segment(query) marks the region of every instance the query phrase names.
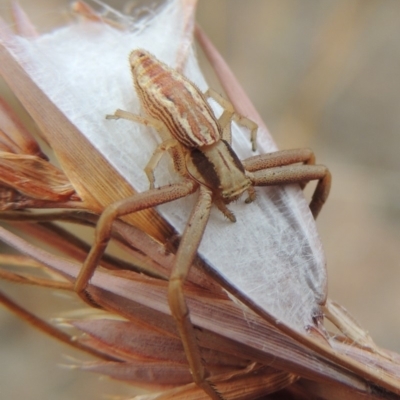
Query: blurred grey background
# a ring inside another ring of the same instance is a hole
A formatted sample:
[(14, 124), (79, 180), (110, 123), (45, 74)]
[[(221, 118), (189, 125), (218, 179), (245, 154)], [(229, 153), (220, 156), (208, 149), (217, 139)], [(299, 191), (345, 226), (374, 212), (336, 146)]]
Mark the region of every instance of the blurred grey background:
[[(333, 174), (333, 187), (330, 197), (317, 222), (327, 256), (329, 276), (329, 296), (347, 308), (381, 346), (400, 352), (400, 155), (400, 1), (394, 0), (200, 0), (198, 11), (198, 20), (227, 61), (259, 111), (280, 148), (312, 147), (317, 155), (317, 161), (328, 166)], [(128, 394), (130, 389), (120, 384), (99, 380), (98, 376), (62, 370), (56, 366), (67, 361), (59, 354), (79, 355), (34, 331), (0, 308), (0, 349), (1, 359), (0, 389), (2, 398), (46, 399), (99, 398), (103, 394)], [(67, 2), (63, 0), (32, 1), (24, 0), (22, 4), (43, 32), (58, 23), (59, 12), (63, 21)], [(58, 305), (58, 300), (24, 288), (24, 301), (41, 308), (44, 316), (54, 318)], [(4, 16), (8, 11), (8, 1), (0, 0), (0, 13)], [(15, 286), (0, 284), (9, 294), (15, 294)]]

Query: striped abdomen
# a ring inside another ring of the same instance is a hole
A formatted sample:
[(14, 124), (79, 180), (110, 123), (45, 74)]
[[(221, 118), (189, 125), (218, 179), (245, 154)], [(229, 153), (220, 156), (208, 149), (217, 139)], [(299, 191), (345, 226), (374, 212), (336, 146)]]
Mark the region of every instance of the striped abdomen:
[(145, 112), (150, 116), (164, 124), (172, 136), (185, 146), (193, 148), (212, 144), (221, 139), (221, 129), (211, 109), (204, 96), (196, 86), (179, 73), (160, 62), (144, 50), (134, 50), (130, 56), (130, 60), (135, 87)]

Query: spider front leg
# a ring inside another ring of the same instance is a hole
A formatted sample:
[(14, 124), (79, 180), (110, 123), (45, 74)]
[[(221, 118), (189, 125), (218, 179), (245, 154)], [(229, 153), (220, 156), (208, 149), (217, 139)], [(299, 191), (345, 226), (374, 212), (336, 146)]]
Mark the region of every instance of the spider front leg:
[(95, 229), (95, 239), (91, 249), (85, 260), (74, 285), (74, 289), (83, 300), (88, 302), (93, 306), (93, 301), (86, 291), (89, 282), (104, 253), (111, 236), (112, 225), (114, 220), (125, 215), (129, 214), (165, 203), (187, 196), (197, 190), (197, 184), (190, 180), (186, 180), (182, 182), (137, 194), (109, 205), (102, 213)]
[(177, 323), (178, 328), (194, 381), (200, 387), (213, 399), (220, 400), (222, 398), (210, 382), (206, 380), (207, 376), (206, 370), (203, 364), (197, 341), (195, 329), (191, 321), (188, 307), (185, 298), (183, 288), (185, 280), (195, 257), (201, 240), (209, 218), (212, 201), (212, 195), (211, 191), (201, 185), (199, 198), (192, 212), (180, 242), (176, 257), (174, 266), (170, 276), (168, 291), (168, 298), (171, 311)]
[[(312, 180), (319, 180), (316, 187), (310, 203), (310, 210), (316, 219), (329, 194), (331, 183), (331, 175), (329, 170), (323, 165), (314, 165), (315, 158), (311, 150), (307, 149), (298, 149), (296, 150), (288, 150), (251, 157), (242, 162), (252, 181), (255, 186), (267, 186), (291, 184), (295, 183), (300, 185), (303, 188), (305, 184)], [(305, 163), (302, 165), (290, 165), (299, 162)]]

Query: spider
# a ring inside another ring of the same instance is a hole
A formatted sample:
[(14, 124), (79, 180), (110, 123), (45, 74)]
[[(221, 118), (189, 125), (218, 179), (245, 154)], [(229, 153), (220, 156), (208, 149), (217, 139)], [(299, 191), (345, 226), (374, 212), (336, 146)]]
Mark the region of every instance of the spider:
[[(162, 139), (144, 169), (150, 183), (150, 190), (116, 202), (107, 207), (102, 214), (96, 228), (94, 243), (85, 261), (75, 284), (75, 289), (81, 297), (86, 298), (85, 290), (92, 275), (101, 258), (110, 239), (112, 223), (116, 218), (178, 199), (199, 191), (198, 197), (180, 241), (168, 285), (168, 299), (171, 312), (176, 321), (194, 381), (213, 399), (222, 398), (207, 378), (207, 372), (202, 362), (183, 289), (185, 280), (196, 254), (209, 218), (212, 203), (231, 221), (235, 223), (235, 217), (227, 205), (247, 192), (246, 204), (255, 200), (255, 186), (266, 186), (299, 183), (303, 188), (309, 180), (319, 180), (309, 207), (316, 218), (329, 193), (331, 176), (326, 166), (316, 165), (313, 153), (308, 149), (289, 150), (254, 156), (241, 161), (231, 147), (231, 124), (232, 120), (250, 129), (253, 151), (256, 145), (257, 124), (237, 114), (230, 103), (211, 90), (204, 94), (190, 81), (177, 71), (169, 67), (144, 50), (138, 49), (131, 53), (130, 62), (135, 88), (145, 114), (144, 118), (119, 109), (110, 118), (122, 118), (154, 127)], [(181, 182), (155, 188), (154, 170), (166, 150), (170, 154), (175, 169), (182, 177)], [(220, 117), (216, 118), (207, 100), (211, 96), (225, 109)]]

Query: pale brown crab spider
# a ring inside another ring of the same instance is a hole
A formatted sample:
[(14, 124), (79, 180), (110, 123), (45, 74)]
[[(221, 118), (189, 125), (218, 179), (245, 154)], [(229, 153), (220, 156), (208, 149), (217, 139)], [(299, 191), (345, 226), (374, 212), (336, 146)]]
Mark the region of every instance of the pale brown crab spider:
[[(135, 87), (146, 116), (142, 117), (120, 110), (108, 118), (122, 118), (154, 127), (162, 139), (145, 168), (150, 184), (150, 190), (113, 203), (104, 210), (96, 227), (95, 240), (75, 284), (75, 289), (84, 299), (87, 285), (110, 240), (112, 223), (116, 218), (178, 199), (198, 191), (199, 196), (182, 235), (169, 281), (168, 292), (169, 307), (176, 321), (194, 380), (211, 398), (218, 399), (222, 398), (209, 380), (201, 358), (183, 289), (186, 277), (195, 257), (209, 217), (212, 204), (216, 205), (223, 214), (234, 223), (235, 217), (226, 205), (242, 196), (244, 192), (248, 192), (247, 203), (255, 199), (254, 186), (265, 186), (298, 183), (303, 186), (310, 180), (319, 180), (310, 204), (311, 213), (316, 218), (329, 193), (331, 176), (326, 166), (314, 165), (314, 156), (310, 149), (290, 150), (255, 156), (241, 161), (231, 147), (231, 121), (235, 120), (250, 129), (252, 142), (255, 149), (257, 124), (237, 114), (229, 103), (213, 92), (203, 94), (195, 85), (182, 75), (161, 62), (144, 50), (135, 50), (129, 55)], [(165, 150), (171, 155), (176, 170), (182, 177), (182, 181), (155, 189), (153, 172)], [(221, 116), (217, 119), (207, 101), (210, 95), (225, 108)]]

